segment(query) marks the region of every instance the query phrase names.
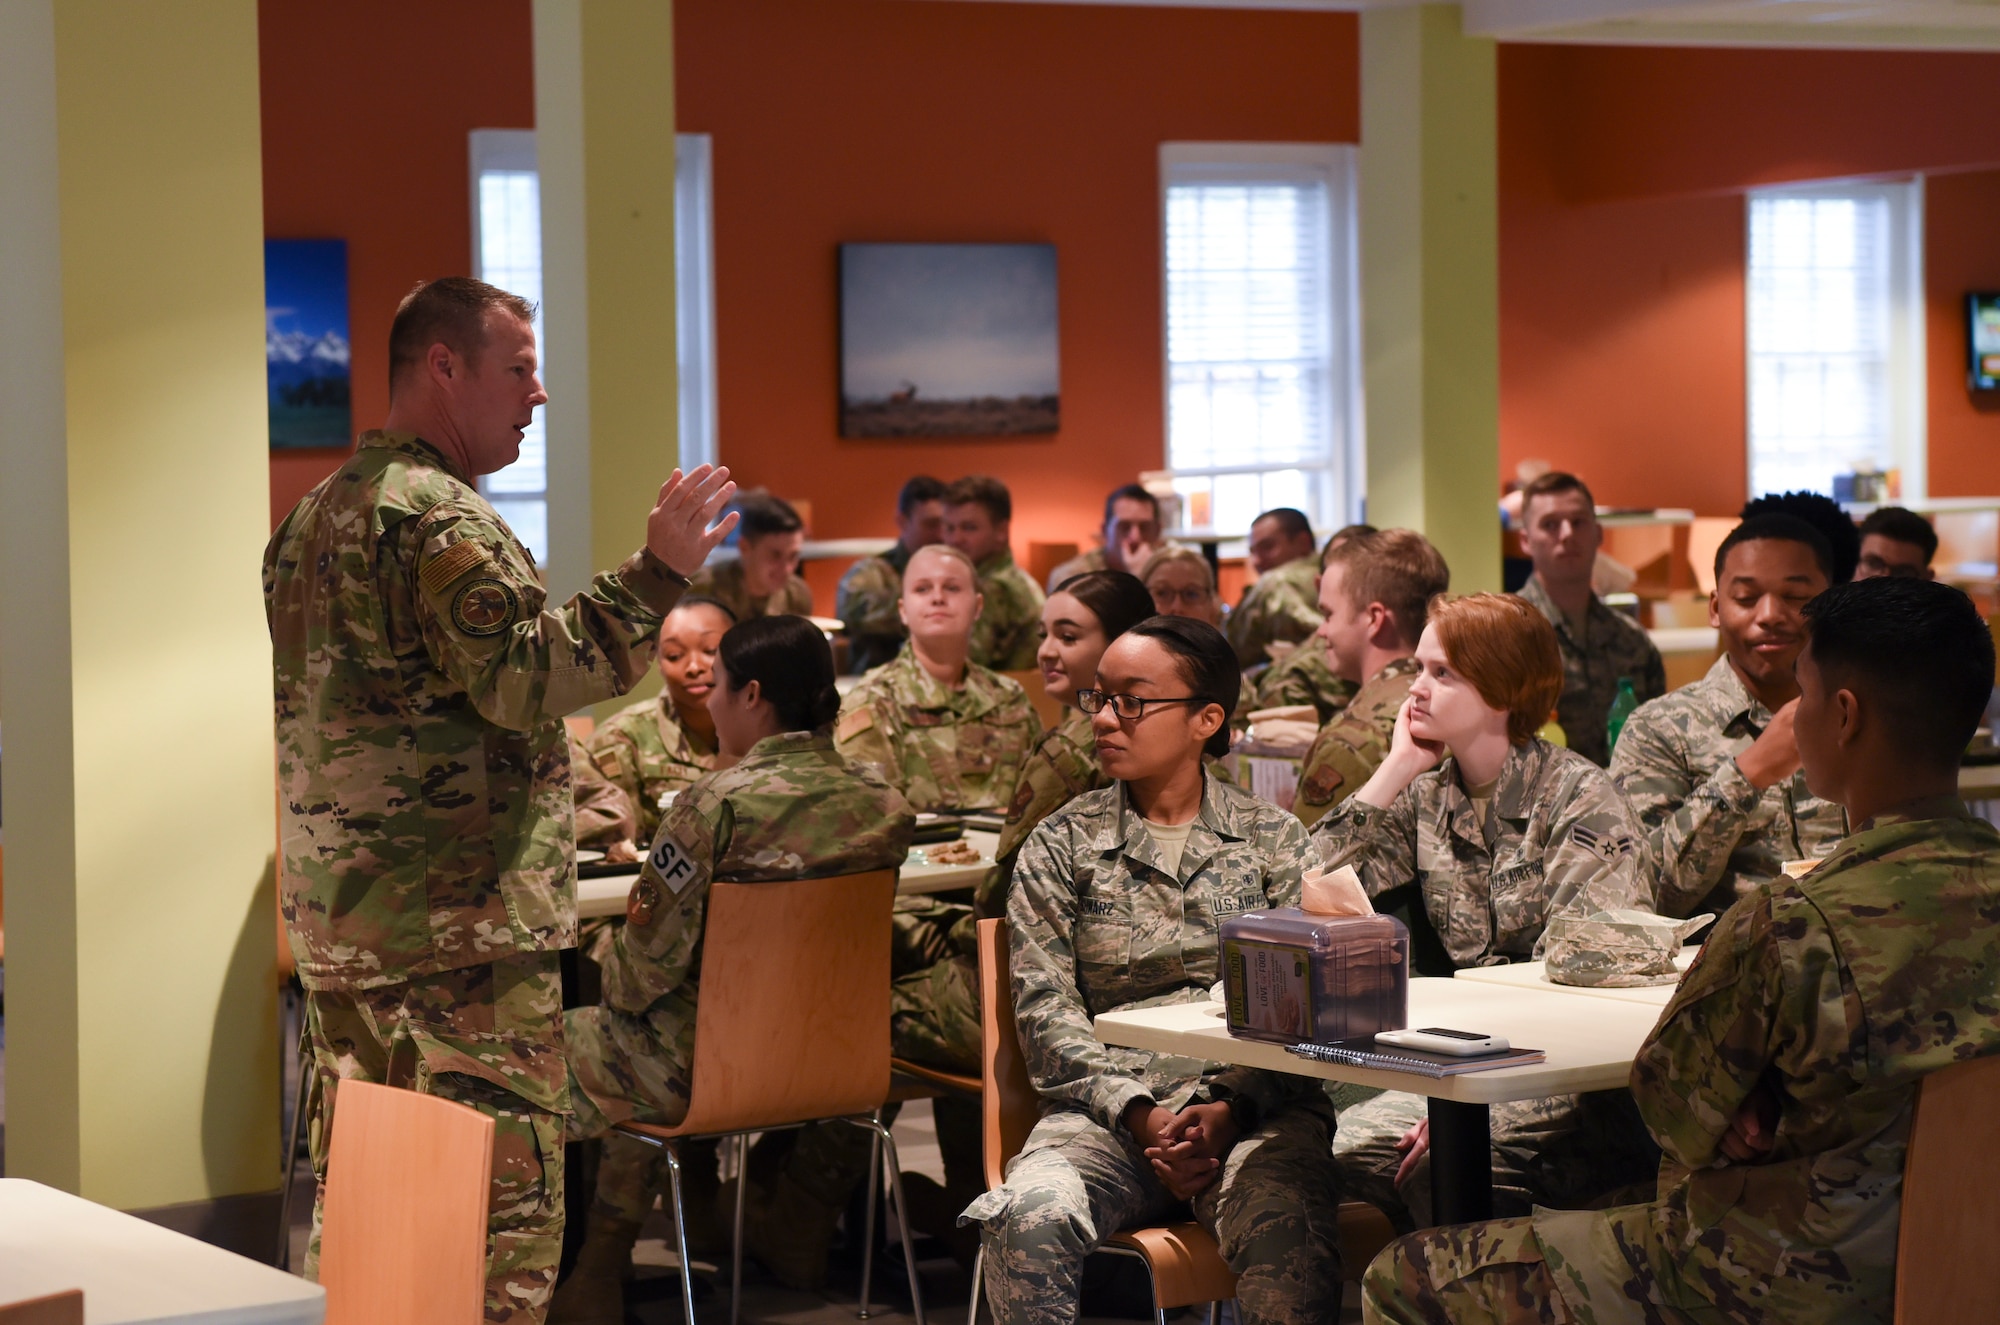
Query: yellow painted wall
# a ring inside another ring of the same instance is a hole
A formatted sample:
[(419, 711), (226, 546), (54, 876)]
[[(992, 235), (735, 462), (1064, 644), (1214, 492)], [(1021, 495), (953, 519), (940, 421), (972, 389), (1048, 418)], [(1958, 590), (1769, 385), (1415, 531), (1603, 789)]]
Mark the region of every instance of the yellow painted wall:
[(1378, 525), (1406, 525), (1424, 531), (1447, 558), (1455, 592), (1500, 588), (1498, 497), (1498, 235), (1496, 50), (1493, 41), (1462, 36), (1457, 6), (1435, 5), (1365, 10), (1361, 16), (1362, 132), (1359, 187), (1365, 396), (1367, 413), (1369, 521)]
[[(17, 669), (20, 652), (6, 653), (9, 950), (38, 957), (9, 964), (8, 1174), (53, 1182), (117, 1207), (148, 1207), (277, 1187), (278, 1096), (271, 868), (273, 817), (269, 650), (258, 575), (268, 518), (256, 0), (181, 0), (166, 6), (107, 0), (22, 4), (52, 18), (56, 193), (61, 334), (61, 430), (6, 434), (7, 477), (36, 483), (32, 527), (8, 530), (7, 635), (29, 628), (67, 636), (66, 670)], [(21, 555), (68, 576), (67, 617), (26, 621), (15, 613)]]

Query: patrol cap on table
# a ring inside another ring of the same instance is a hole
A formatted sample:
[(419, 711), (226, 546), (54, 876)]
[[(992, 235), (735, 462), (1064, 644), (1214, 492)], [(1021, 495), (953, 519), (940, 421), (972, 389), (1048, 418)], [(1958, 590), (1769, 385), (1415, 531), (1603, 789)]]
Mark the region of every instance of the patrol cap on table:
[(1674, 984), (1681, 977), (1673, 962), (1685, 940), (1715, 919), (1709, 913), (1678, 920), (1634, 909), (1615, 909), (1597, 912), (1587, 917), (1558, 917), (1549, 922), (1546, 932), (1545, 962), (1551, 982), (1577, 986), (1622, 988)]

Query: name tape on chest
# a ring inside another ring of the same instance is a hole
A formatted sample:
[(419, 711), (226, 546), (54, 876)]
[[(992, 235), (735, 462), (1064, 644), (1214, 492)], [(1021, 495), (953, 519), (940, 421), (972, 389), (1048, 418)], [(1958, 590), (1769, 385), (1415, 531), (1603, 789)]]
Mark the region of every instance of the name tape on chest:
[(648, 863), (677, 897), (681, 893), (694, 876), (695, 866), (689, 855), (673, 839), (664, 837), (655, 846)]

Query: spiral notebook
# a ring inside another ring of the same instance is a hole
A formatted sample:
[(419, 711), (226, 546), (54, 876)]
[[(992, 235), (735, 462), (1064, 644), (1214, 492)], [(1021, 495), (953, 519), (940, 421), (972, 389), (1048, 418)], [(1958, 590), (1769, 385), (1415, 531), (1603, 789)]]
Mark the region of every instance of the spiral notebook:
[(1471, 1072), (1529, 1065), (1546, 1061), (1546, 1052), (1537, 1049), (1513, 1048), (1502, 1052), (1472, 1057), (1461, 1057), (1377, 1044), (1371, 1034), (1323, 1044), (1303, 1043), (1288, 1046), (1287, 1052), (1312, 1060), (1380, 1070), (1406, 1072), (1433, 1078), (1441, 1078)]

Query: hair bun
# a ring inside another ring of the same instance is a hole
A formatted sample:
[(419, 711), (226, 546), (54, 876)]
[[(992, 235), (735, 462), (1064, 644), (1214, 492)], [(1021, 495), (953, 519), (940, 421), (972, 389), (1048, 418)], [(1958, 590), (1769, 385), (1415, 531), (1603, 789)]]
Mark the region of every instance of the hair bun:
[(841, 696), (836, 685), (827, 684), (816, 691), (812, 697), (810, 710), (814, 727), (824, 726), (834, 721), (839, 713), (841, 705)]

